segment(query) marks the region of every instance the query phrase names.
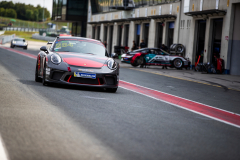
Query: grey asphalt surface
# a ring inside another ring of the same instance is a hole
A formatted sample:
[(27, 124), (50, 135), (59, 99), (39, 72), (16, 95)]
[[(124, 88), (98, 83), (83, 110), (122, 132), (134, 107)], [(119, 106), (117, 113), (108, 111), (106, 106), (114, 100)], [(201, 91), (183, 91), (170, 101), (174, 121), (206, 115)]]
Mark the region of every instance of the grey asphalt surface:
[[(10, 160), (16, 160), (21, 159), (25, 160), (50, 159), (48, 160), (61, 159), (122, 159), (126, 160), (171, 159), (240, 159), (240, 129), (228, 125), (196, 114), (127, 90), (119, 88), (116, 94), (108, 93), (98, 89), (63, 86), (59, 85), (45, 86), (34, 81), (34, 72), (36, 60), (8, 51), (0, 48), (0, 133), (5, 144)], [(133, 83), (168, 93), (185, 98), (230, 111), (240, 114), (240, 96), (239, 92), (195, 83), (137, 71), (126, 68), (121, 68), (120, 73), (120, 79)], [(37, 55), (36, 51), (17, 49), (16, 50), (24, 51), (32, 54)]]

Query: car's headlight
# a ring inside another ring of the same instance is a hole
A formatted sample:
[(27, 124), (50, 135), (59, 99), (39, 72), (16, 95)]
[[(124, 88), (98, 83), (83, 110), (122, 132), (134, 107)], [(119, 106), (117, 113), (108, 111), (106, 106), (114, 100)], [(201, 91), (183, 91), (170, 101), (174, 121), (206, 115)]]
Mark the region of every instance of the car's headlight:
[(109, 69), (114, 70), (117, 68), (117, 64), (113, 59), (109, 59), (111, 60), (108, 60), (107, 65)]
[(27, 42), (25, 42), (24, 45), (27, 45)]
[(16, 43), (16, 41), (13, 41), (13, 43)]
[(51, 57), (51, 59), (52, 63), (57, 64), (61, 63), (61, 57), (55, 54), (54, 53)]

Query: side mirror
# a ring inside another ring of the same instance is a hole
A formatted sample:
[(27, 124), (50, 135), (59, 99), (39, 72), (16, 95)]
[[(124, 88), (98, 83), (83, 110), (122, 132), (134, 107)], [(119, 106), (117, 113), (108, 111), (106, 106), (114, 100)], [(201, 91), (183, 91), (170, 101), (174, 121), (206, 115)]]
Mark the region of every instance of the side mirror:
[(112, 58), (116, 56), (116, 53), (112, 53), (111, 56)]
[(40, 50), (48, 53), (48, 50), (46, 46), (42, 46), (40, 49)]

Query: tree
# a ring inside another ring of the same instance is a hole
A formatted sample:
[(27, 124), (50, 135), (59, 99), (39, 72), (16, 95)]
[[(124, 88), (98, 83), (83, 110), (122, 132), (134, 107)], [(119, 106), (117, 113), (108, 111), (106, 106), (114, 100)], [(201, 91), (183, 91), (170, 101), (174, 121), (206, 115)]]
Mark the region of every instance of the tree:
[(13, 9), (6, 9), (5, 12), (5, 17), (16, 18), (17, 18), (17, 14), (15, 10)]
[(34, 19), (33, 17), (33, 19), (34, 21), (38, 21), (38, 18), (39, 14), (38, 9), (34, 9), (33, 14)]
[(33, 20), (34, 19), (33, 12), (32, 10), (28, 9), (26, 11), (26, 15), (24, 16), (28, 19), (26, 20)]
[(4, 16), (5, 14), (5, 9), (4, 8), (0, 8), (0, 16)]
[[(43, 8), (39, 5), (36, 6), (38, 7), (34, 7), (34, 6), (29, 4), (27, 5), (23, 3), (13, 3), (12, 1), (8, 1), (2, 0), (4, 1), (0, 1), (0, 7), (2, 8), (0, 12), (0, 16), (5, 16), (13, 18), (16, 18), (24, 20), (34, 20), (34, 21), (38, 20), (42, 20), (43, 18), (42, 16), (43, 12)], [(44, 18), (48, 18), (50, 17), (50, 13), (45, 7), (44, 9)]]

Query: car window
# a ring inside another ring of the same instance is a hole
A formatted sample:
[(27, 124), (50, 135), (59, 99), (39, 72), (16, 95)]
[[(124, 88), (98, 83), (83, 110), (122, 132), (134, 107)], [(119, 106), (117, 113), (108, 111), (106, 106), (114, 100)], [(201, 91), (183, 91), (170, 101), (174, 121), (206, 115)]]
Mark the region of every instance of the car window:
[(156, 50), (152, 49), (150, 51), (151, 54), (158, 54), (158, 52)]
[(73, 39), (57, 39), (55, 42), (53, 47), (53, 51), (58, 52), (72, 52), (85, 54), (101, 56), (106, 56), (107, 54), (106, 50), (104, 46), (101, 42), (85, 39), (77, 39), (71, 38)]
[(166, 52), (161, 50), (157, 50), (158, 54), (161, 55), (170, 55)]

